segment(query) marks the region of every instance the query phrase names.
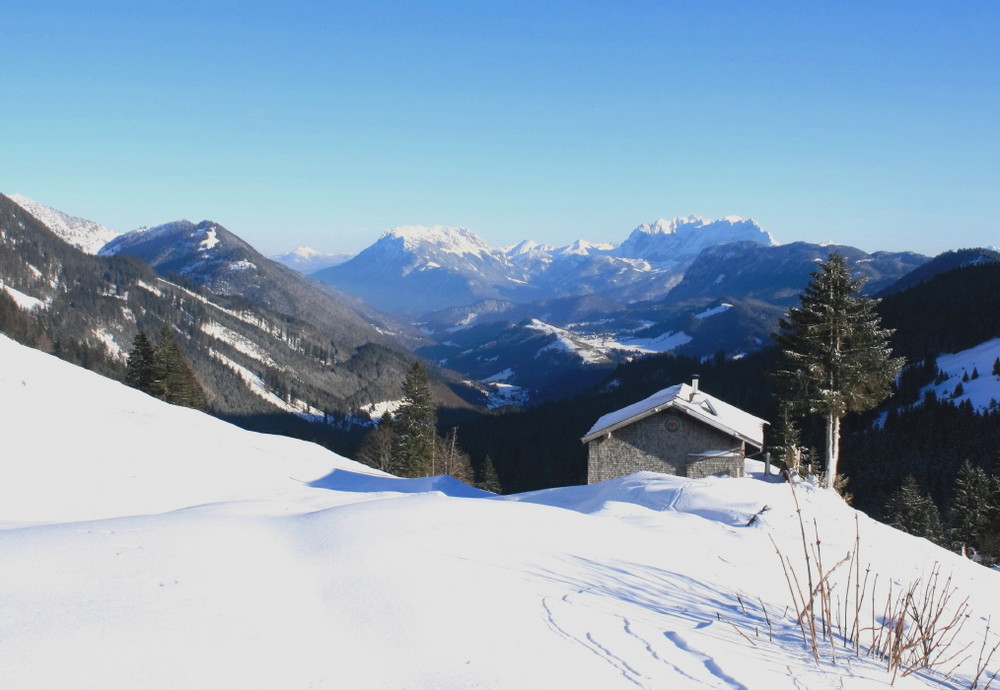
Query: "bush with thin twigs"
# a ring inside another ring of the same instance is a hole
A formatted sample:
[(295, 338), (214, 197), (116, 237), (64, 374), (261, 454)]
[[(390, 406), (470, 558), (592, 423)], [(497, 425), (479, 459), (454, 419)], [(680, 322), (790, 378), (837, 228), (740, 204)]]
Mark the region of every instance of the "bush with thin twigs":
[[(803, 564), (798, 568), (771, 538), (783, 569), (802, 638), (818, 664), (825, 655), (836, 665), (839, 648), (859, 657), (863, 655), (884, 661), (893, 679), (923, 670), (935, 670), (950, 678), (960, 665), (971, 659), (970, 644), (961, 645), (958, 641), (963, 628), (970, 617), (968, 599), (957, 601), (959, 594), (950, 576), (942, 580), (940, 565), (936, 563), (929, 574), (903, 587), (891, 583), (880, 591), (878, 573), (872, 574), (870, 565), (862, 571), (859, 557), (860, 533), (857, 517), (854, 549), (831, 565), (824, 565), (822, 545), (816, 520), (809, 527), (803, 516), (793, 478), (788, 478), (799, 523)], [(987, 668), (1000, 647), (1000, 641), (987, 651), (988, 623), (976, 664), (977, 671), (970, 686), (971, 690), (988, 690), (1000, 671), (988, 672)], [(846, 585), (841, 594), (834, 595), (834, 575), (846, 565)]]

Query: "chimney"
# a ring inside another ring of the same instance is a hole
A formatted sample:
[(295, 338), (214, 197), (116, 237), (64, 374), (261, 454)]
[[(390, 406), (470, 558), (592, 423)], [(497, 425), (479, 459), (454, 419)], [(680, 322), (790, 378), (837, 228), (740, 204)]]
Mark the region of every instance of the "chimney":
[(699, 391), (699, 375), (696, 374), (692, 376), (691, 390), (692, 389), (691, 397), (691, 401), (693, 401), (694, 397)]

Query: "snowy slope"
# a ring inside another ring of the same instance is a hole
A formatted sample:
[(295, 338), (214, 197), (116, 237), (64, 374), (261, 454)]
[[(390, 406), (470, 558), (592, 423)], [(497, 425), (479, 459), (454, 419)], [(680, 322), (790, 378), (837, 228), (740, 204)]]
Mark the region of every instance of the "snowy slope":
[(9, 194), (8, 197), (36, 218), (63, 239), (74, 246), (89, 254), (96, 254), (105, 244), (121, 234), (121, 233), (89, 220), (74, 217), (18, 194)]
[(945, 378), (927, 387), (941, 400), (952, 400), (956, 405), (968, 400), (977, 411), (983, 412), (995, 408), (1000, 402), (1000, 376), (993, 374), (996, 362), (1000, 359), (1000, 339), (994, 339), (960, 352), (939, 355), (936, 362), (938, 370), (945, 374)]
[[(303, 442), (243, 432), (198, 413), (167, 405), (0, 337), (0, 412), (5, 447), (0, 459), (0, 645), (3, 687), (32, 688), (652, 688), (889, 688), (890, 677), (879, 662), (842, 654), (838, 663), (814, 662), (789, 611), (789, 595), (773, 544), (792, 558), (802, 548), (789, 487), (763, 478), (690, 480), (645, 473), (589, 487), (573, 487), (499, 498), (443, 478), (404, 480), (386, 476)], [(999, 615), (998, 574), (860, 516), (861, 558), (884, 585), (926, 575), (936, 561), (970, 603), (972, 614), (957, 642), (971, 645), (953, 682), (925, 672), (895, 679), (895, 688), (967, 687), (975, 669), (986, 618)], [(802, 484), (797, 492), (810, 528), (814, 518), (830, 563), (854, 546), (855, 514), (834, 495)]]

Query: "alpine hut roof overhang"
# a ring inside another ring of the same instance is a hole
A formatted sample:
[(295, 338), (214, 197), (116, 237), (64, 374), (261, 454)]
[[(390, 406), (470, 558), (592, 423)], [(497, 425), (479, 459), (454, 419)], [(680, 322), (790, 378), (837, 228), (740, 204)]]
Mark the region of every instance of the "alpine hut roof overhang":
[(694, 418), (760, 450), (764, 444), (764, 427), (767, 422), (700, 390), (698, 384), (698, 379), (694, 378), (691, 384), (681, 383), (659, 391), (643, 400), (600, 417), (581, 440), (588, 443), (660, 412), (671, 409)]

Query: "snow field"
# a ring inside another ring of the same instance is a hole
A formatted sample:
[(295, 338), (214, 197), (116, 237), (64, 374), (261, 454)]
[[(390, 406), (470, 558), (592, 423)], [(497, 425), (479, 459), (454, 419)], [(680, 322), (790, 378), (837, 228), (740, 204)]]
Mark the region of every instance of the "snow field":
[[(644, 472), (590, 487), (569, 487), (507, 497), (492, 496), (448, 478), (398, 479), (299, 441), (245, 432), (191, 410), (176, 408), (0, 337), (0, 412), (4, 442), (0, 468), (0, 653), (5, 662), (0, 686), (16, 688), (562, 688), (888, 688), (890, 678), (880, 663), (864, 658), (816, 665), (800, 636), (773, 540), (799, 569), (802, 537), (790, 490), (752, 465), (752, 478), (691, 480)], [(827, 491), (799, 485), (804, 524), (818, 530), (828, 567), (854, 547), (856, 529), (861, 533), (861, 564), (900, 586), (929, 573), (936, 563), (970, 601), (973, 614), (959, 640), (973, 651), (953, 682), (931, 673), (897, 678), (894, 688), (959, 687), (971, 677), (987, 617), (998, 618), (997, 573), (867, 519)], [(833, 591), (847, 590), (841, 569)]]

